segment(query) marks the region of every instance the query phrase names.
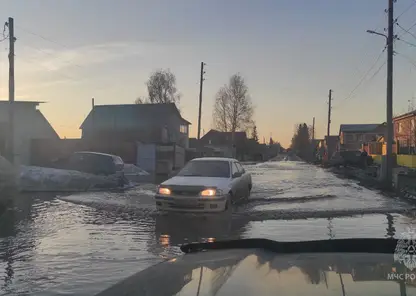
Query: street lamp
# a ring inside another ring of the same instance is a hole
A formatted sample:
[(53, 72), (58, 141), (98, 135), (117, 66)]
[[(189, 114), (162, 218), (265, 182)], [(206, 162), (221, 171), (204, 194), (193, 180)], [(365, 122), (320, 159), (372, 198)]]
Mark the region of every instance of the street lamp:
[(366, 32), (370, 34), (373, 34), (385, 37), (387, 42), (388, 39), (388, 36), (382, 33), (377, 32), (372, 30), (367, 30)]

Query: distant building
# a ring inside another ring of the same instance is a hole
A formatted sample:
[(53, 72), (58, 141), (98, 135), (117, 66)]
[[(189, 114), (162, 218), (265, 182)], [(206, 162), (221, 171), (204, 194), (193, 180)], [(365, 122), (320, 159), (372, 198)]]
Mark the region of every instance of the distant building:
[(203, 147), (209, 147), (214, 148), (217, 155), (222, 153), (222, 156), (231, 157), (233, 156), (237, 158), (242, 159), (245, 153), (248, 140), (247, 137), (246, 132), (234, 132), (234, 136), (232, 132), (222, 132), (212, 129), (204, 135), (199, 141), (199, 145)]
[(341, 124), (339, 132), (340, 144), (340, 150), (360, 150), (363, 144), (377, 140), (380, 136), (384, 136), (386, 130), (386, 126), (383, 122), (383, 124)]
[(394, 118), (393, 117), (394, 131), (394, 137), (398, 144), (398, 148), (401, 153), (412, 154), (416, 153), (416, 110), (403, 114)]
[(188, 148), (189, 142), (189, 127), (190, 123), (182, 117), (174, 102), (166, 104), (136, 104), (114, 105), (99, 105), (94, 107), (83, 122), (80, 128), (82, 131), (82, 139), (91, 140), (97, 139), (103, 141), (109, 140), (114, 141), (136, 141), (144, 143), (173, 143), (184, 148)]
[[(31, 142), (35, 139), (59, 139), (59, 136), (45, 117), (36, 107), (42, 102), (18, 101), (14, 101), (14, 161), (16, 164), (29, 165), (31, 156)], [(9, 126), (9, 101), (0, 101), (0, 155), (6, 155), (6, 149)]]
[(329, 159), (332, 157), (335, 152), (340, 150), (340, 140), (339, 136), (334, 136), (325, 136), (325, 141), (324, 139), (325, 146)]

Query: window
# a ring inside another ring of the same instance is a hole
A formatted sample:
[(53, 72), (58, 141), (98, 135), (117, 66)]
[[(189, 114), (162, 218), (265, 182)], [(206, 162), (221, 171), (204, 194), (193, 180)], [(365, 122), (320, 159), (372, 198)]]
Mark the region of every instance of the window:
[(398, 132), (401, 133), (403, 132), (403, 126), (401, 122), (398, 124)]
[(241, 164), (240, 163), (236, 163), (237, 167), (239, 172), (244, 173), (245, 171)]
[(355, 137), (354, 136), (356, 135), (350, 134), (346, 134), (345, 140), (347, 141), (345, 141), (346, 143), (353, 142)]
[(239, 170), (235, 162), (233, 162), (232, 165), (232, 175), (233, 175), (238, 172), (239, 172)]
[(196, 177), (209, 177), (230, 178), (230, 167), (228, 161), (200, 160), (190, 161), (177, 175), (179, 176)]
[(188, 126), (186, 125), (180, 125), (180, 132), (184, 134), (187, 134), (188, 132)]
[(415, 119), (414, 117), (411, 121), (412, 130), (415, 131)]

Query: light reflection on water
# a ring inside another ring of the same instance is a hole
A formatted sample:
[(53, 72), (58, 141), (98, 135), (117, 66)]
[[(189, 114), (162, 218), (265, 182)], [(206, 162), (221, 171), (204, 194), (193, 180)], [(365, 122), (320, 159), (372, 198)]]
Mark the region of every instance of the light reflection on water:
[[(158, 262), (181, 254), (179, 245), (189, 242), (259, 237), (288, 241), (354, 237), (393, 237), (402, 232), (414, 219), (398, 214), (388, 214), (388, 208), (393, 212), (397, 208), (408, 206), (404, 203), (389, 199), (377, 193), (363, 188), (352, 182), (338, 179), (324, 171), (310, 166), (287, 162), (283, 164), (267, 164), (247, 167), (253, 174), (254, 186), (252, 199), (249, 203), (237, 206), (234, 212), (242, 214), (232, 216), (214, 215), (206, 216), (178, 214), (161, 215), (154, 210), (151, 187), (139, 188), (125, 193), (87, 194), (64, 196), (57, 199), (52, 196), (20, 196), (15, 203), (15, 210), (7, 212), (0, 220), (0, 295), (16, 295), (20, 294), (45, 295), (69, 294), (74, 295), (91, 295), (134, 273)], [(386, 208), (386, 214), (368, 215), (351, 218), (322, 218), (303, 220), (272, 220), (280, 217), (267, 217), (267, 211), (277, 209), (289, 212), (295, 210), (328, 210), (350, 207), (375, 207)], [(251, 218), (252, 212), (261, 213), (266, 221)], [(323, 191), (315, 187), (326, 187)]]

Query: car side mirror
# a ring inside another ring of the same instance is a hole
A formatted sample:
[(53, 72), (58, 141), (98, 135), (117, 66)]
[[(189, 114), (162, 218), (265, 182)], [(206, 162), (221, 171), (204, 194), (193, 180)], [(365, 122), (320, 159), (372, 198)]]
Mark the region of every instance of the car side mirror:
[(233, 178), (236, 178), (241, 177), (242, 174), (239, 172), (237, 172), (233, 174)]

